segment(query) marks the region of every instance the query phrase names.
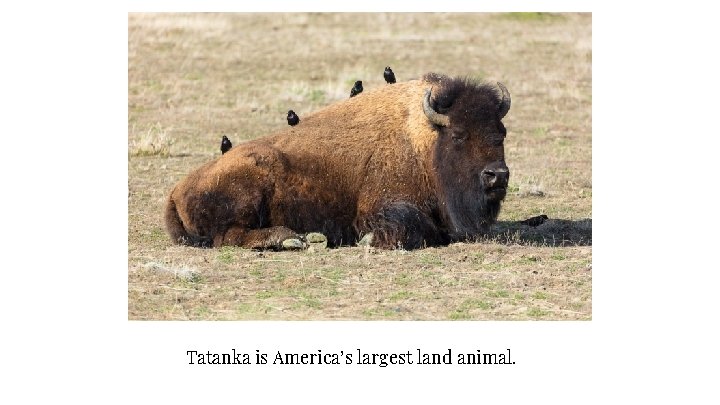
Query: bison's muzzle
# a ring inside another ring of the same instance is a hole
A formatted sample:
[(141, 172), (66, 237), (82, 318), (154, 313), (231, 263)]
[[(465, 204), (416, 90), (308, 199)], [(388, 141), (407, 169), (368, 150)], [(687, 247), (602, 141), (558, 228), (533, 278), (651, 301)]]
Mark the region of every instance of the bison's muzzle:
[(490, 201), (500, 201), (505, 197), (509, 179), (509, 170), (505, 163), (500, 161), (496, 161), (487, 165), (481, 172), (481, 178), (485, 195)]

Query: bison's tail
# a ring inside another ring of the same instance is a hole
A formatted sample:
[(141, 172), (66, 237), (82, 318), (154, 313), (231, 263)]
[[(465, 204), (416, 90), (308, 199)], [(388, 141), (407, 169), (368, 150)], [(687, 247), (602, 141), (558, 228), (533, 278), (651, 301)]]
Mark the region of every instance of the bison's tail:
[(199, 247), (208, 247), (212, 246), (212, 240), (207, 237), (202, 237), (189, 234), (185, 228), (177, 211), (175, 202), (171, 195), (168, 199), (165, 211), (165, 223), (166, 229), (172, 241), (178, 244)]

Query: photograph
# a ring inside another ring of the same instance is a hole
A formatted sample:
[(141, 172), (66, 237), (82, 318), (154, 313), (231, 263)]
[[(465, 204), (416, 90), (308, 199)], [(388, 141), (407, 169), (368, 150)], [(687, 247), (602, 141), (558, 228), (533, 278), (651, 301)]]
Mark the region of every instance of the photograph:
[[(128, 9), (20, 4), (4, 14), (5, 61), (6, 211), (9, 240), (5, 299), (9, 320), (6, 401), (96, 403), (100, 397), (131, 404), (267, 403), (366, 404), (554, 403), (704, 403), (717, 396), (707, 365), (716, 363), (714, 240), (713, 137), (717, 62), (712, 51), (718, 28), (702, 8), (601, 6), (595, 2), (477, 3), (181, 2), (174, 4), (130, 1)], [(677, 221), (660, 195), (692, 207)]]
[(194, 321), (592, 321), (592, 14), (588, 12), (458, 12), (454, 13), (262, 12), (130, 12), (127, 17), (128, 87), (128, 263), (127, 318), (131, 321), (189, 320)]

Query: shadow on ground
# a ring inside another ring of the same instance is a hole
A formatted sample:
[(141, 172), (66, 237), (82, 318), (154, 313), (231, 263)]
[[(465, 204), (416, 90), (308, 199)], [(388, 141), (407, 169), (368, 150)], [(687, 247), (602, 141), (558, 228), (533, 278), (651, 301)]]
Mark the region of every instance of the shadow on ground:
[(494, 225), (488, 235), (484, 236), (479, 240), (488, 241), (488, 240), (503, 243), (514, 243), (532, 245), (559, 246), (592, 246), (592, 219), (573, 220), (548, 219), (543, 223), (535, 227), (524, 224), (520, 221), (500, 221)]

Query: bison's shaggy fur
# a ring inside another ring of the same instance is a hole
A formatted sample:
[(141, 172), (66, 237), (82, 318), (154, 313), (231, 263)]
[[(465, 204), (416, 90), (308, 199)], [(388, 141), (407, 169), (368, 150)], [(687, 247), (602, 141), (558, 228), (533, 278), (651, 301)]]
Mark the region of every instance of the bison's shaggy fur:
[[(198, 168), (177, 184), (170, 194), (165, 211), (166, 227), (173, 241), (194, 246), (240, 245), (249, 248), (276, 248), (285, 239), (309, 232), (320, 232), (326, 235), (330, 246), (355, 243), (362, 234), (373, 232), (373, 245), (384, 248), (413, 248), (443, 244), (482, 232), (496, 219), (505, 191), (509, 174), (505, 165), (503, 144), (505, 129), (501, 121), (510, 104), (509, 96), (504, 88), (428, 73), (421, 79), (378, 88), (324, 108), (304, 118), (299, 125), (287, 128), (272, 135), (238, 145), (220, 157)], [(433, 111), (424, 108), (425, 93), (429, 88), (432, 95), (429, 104)]]

